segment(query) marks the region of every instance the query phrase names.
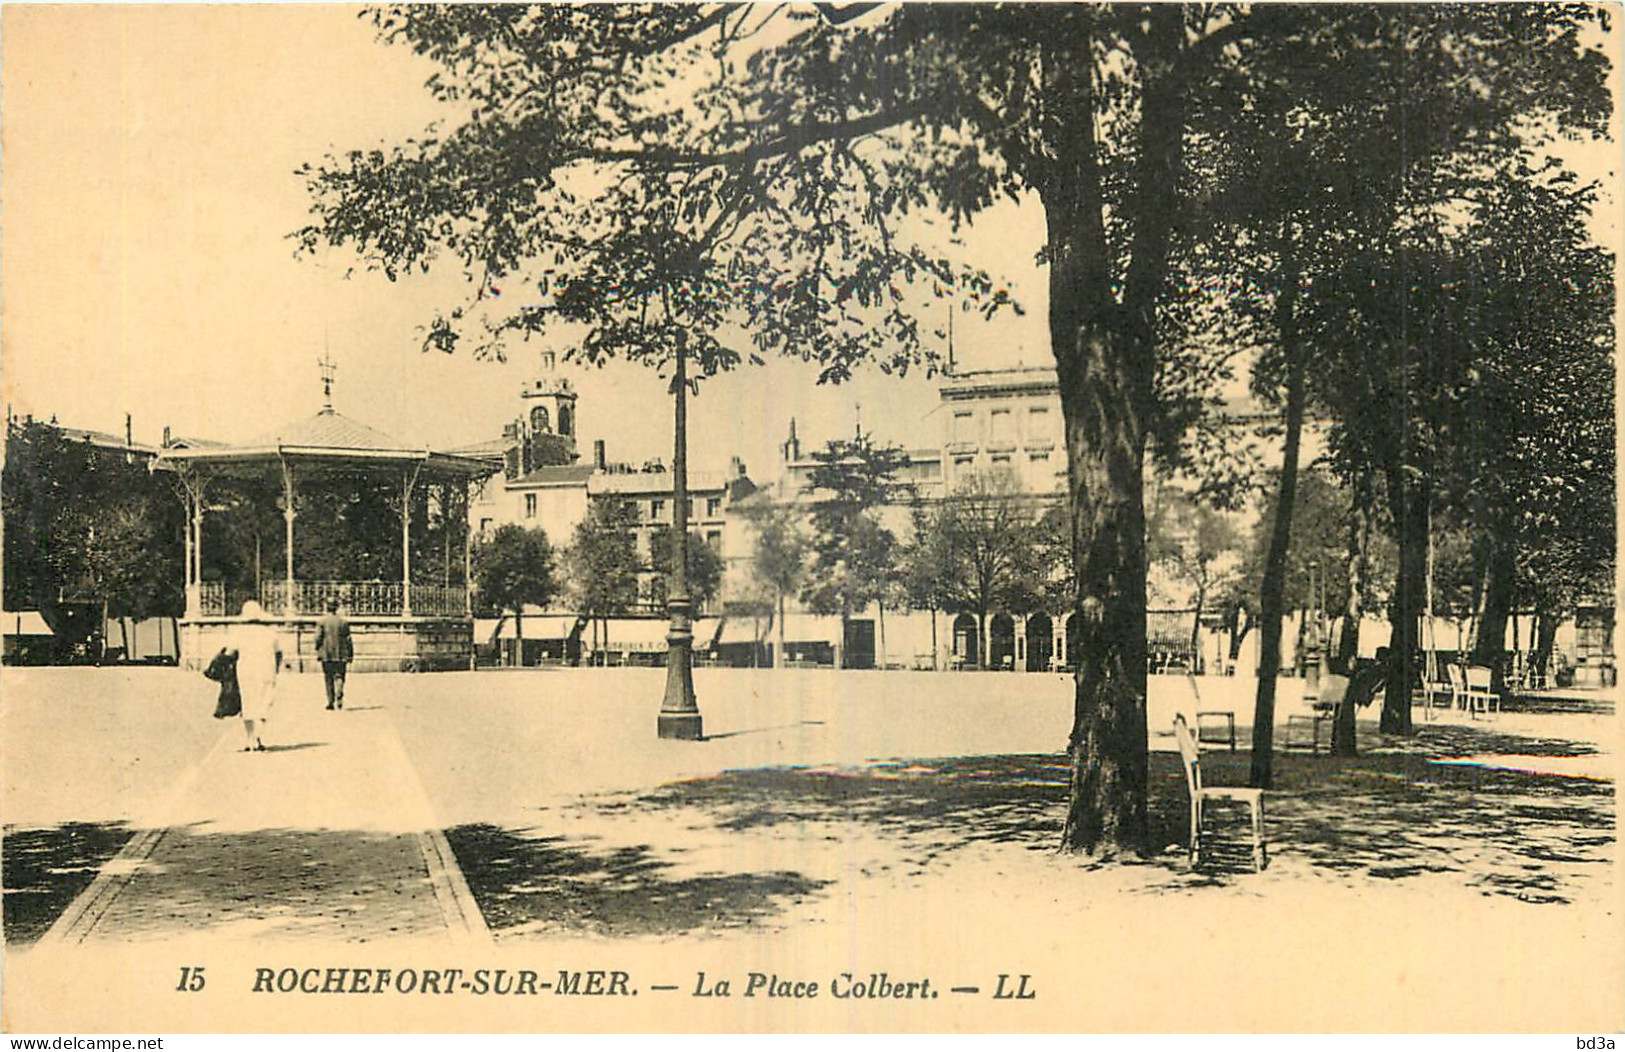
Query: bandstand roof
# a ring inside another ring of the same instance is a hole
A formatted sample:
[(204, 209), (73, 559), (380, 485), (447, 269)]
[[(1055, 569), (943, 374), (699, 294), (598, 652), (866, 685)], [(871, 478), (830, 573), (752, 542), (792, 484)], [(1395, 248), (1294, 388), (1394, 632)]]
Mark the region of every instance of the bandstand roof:
[(500, 469), (489, 460), (433, 450), (425, 445), (417, 448), (327, 407), (308, 417), (290, 422), (258, 438), (239, 445), (213, 445), (184, 448), (165, 448), (158, 456), (159, 465), (207, 467), (222, 470), (254, 470), (285, 460), (334, 469), (418, 465), (434, 474), (473, 478), (489, 475)]

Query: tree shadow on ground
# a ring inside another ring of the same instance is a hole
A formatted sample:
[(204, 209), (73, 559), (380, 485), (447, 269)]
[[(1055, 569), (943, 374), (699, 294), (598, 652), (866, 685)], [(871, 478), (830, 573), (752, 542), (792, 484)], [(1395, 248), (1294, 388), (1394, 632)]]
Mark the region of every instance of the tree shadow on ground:
[(446, 836), (488, 926), (499, 935), (533, 931), (588, 932), (607, 936), (684, 934), (761, 926), (787, 907), (801, 902), (827, 883), (787, 871), (673, 876), (674, 864), (656, 857), (647, 844), (592, 852), (582, 842), (561, 836), (541, 836), (473, 823), (446, 830)]
[(43, 936), (71, 902), (93, 882), (101, 867), (118, 853), (137, 832), (123, 821), (106, 823), (66, 823), (48, 828), (18, 829), (6, 826), (0, 852), (0, 883), (4, 887), (3, 918), (5, 942), (14, 946), (33, 942)]
[[(1274, 787), (1266, 797), (1266, 834), (1272, 857), (1306, 864), (1320, 876), (1350, 884), (1365, 880), (1403, 880), (1429, 874), (1453, 874), (1465, 888), (1537, 902), (1566, 902), (1590, 880), (1607, 878), (1613, 843), (1614, 787), (1609, 782), (1519, 771), (1434, 764), (1426, 730), (1394, 751), (1373, 751), (1351, 758), (1299, 754), (1276, 757)], [(1204, 882), (1224, 884), (1252, 871), (1245, 815), (1215, 816), (1205, 827), (1216, 851), (1199, 872), (1173, 870), (1167, 880), (1151, 883), (1152, 891)], [(1184, 844), (1187, 793), (1177, 759), (1167, 754), (1152, 755), (1153, 844)], [(1246, 784), (1249, 754), (1204, 755), (1204, 775), (1211, 785)], [(1468, 748), (1483, 749), (1485, 744), (1454, 733), (1436, 737)], [(1542, 755), (1519, 742), (1518, 755)]]
[[(1351, 885), (1370, 880), (1401, 881), (1429, 874), (1454, 874), (1467, 889), (1535, 902), (1566, 902), (1590, 881), (1607, 879), (1613, 839), (1614, 789), (1610, 782), (1510, 770), (1440, 765), (1432, 760), (1465, 754), (1584, 755), (1595, 751), (1578, 743), (1520, 737), (1472, 727), (1422, 727), (1411, 739), (1372, 741), (1358, 757), (1278, 753), (1274, 788), (1266, 797), (1266, 835), (1271, 859), (1317, 877)], [(724, 831), (791, 838), (811, 824), (845, 825), (844, 838), (882, 837), (904, 842), (910, 862), (922, 867), (947, 861), (953, 853), (976, 843), (1009, 844), (1040, 852), (1057, 849), (1066, 809), (1069, 764), (1063, 755), (1015, 754), (877, 763), (856, 768), (796, 767), (744, 770), (667, 785), (637, 797), (593, 801), (596, 812), (697, 808)], [(1187, 863), (1188, 792), (1178, 754), (1160, 750), (1150, 756), (1150, 858), (1154, 872), (1145, 889), (1154, 892), (1233, 884), (1254, 874), (1247, 811), (1216, 808), (1205, 825), (1203, 864), (1193, 870)], [(1250, 753), (1205, 752), (1204, 776), (1211, 785), (1245, 785)]]

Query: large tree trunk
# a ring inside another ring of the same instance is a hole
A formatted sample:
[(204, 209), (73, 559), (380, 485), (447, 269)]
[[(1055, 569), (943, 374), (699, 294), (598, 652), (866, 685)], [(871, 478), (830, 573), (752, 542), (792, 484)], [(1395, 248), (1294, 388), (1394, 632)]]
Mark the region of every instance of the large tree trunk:
[(1054, 162), (1044, 162), (1038, 184), (1047, 215), (1050, 282), (1050, 337), (1056, 360), (1065, 427), (1076, 595), (1077, 666), (1074, 721), (1068, 744), (1073, 764), (1063, 848), (1102, 857), (1146, 849), (1148, 753), (1146, 714), (1146, 567), (1143, 462), (1156, 366), (1154, 311), (1166, 280), (1167, 249), (1182, 164), (1183, 103), (1175, 63), (1183, 38), (1181, 9), (1166, 4), (1150, 9), (1137, 59), (1142, 80), (1140, 150), (1133, 182), (1139, 193), (1127, 206), (1132, 243), (1121, 306), (1114, 301), (1094, 129), (1092, 44), (1089, 39), (1058, 41), (1043, 54), (1046, 136)]
[(777, 669), (784, 669), (786, 661), (785, 640), (785, 613), (786, 605), (785, 590), (779, 589), (778, 596), (776, 626), (776, 652), (773, 659), (773, 666)]
[(877, 599), (879, 666), (880, 670), (885, 670), (887, 663), (887, 653), (884, 614), (884, 602)]
[(1492, 671), (1491, 689), (1502, 694), (1507, 693), (1505, 658), (1507, 622), (1511, 610), (1515, 568), (1512, 546), (1490, 533), (1485, 533), (1482, 550), (1484, 558), (1478, 630), (1472, 654), (1472, 664), (1489, 667)]
[(1246, 635), (1252, 627), (1252, 620), (1244, 606), (1238, 606), (1232, 618), (1232, 631), (1229, 649), (1229, 659), (1233, 667), (1239, 662), (1242, 647)]
[[(1349, 516), (1347, 577), (1348, 585), (1342, 629), (1338, 645), (1338, 672), (1351, 678), (1358, 662), (1360, 627), (1364, 614), (1362, 596), (1371, 526), (1373, 497), (1370, 471), (1362, 471), (1354, 488)], [(1357, 755), (1355, 699), (1346, 694), (1336, 711), (1332, 728), (1331, 753), (1340, 756)]]
[(1200, 649), (1200, 628), (1205, 599), (1205, 590), (1199, 588), (1196, 595), (1196, 607), (1190, 639), (1191, 667), (1198, 674), (1202, 673), (1202, 657)]
[(1536, 637), (1531, 662), (1533, 668), (1546, 685), (1555, 686), (1555, 680), (1551, 673), (1551, 658), (1555, 645), (1555, 639), (1559, 618), (1556, 613), (1550, 610), (1540, 610), (1537, 617)]
[(980, 671), (990, 668), (988, 659), (991, 647), (991, 641), (988, 634), (988, 626), (989, 616), (986, 608), (979, 608), (978, 613), (978, 645), (976, 666)]
[(1383, 733), (1409, 735), (1412, 731), (1412, 691), (1418, 679), (1417, 661), (1421, 642), (1419, 630), (1427, 576), (1427, 549), (1430, 524), (1431, 483), (1424, 477), (1407, 482), (1405, 468), (1395, 463), (1388, 471), (1389, 497), (1399, 551), (1399, 565), (1395, 593), (1391, 608), (1390, 672), (1379, 726)]
[(1305, 384), (1306, 352), (1298, 333), (1295, 307), (1299, 286), (1298, 268), (1288, 240), (1291, 232), (1283, 232), (1280, 274), (1275, 313), (1277, 333), (1287, 364), (1287, 390), (1283, 463), (1260, 595), (1261, 632), (1250, 767), (1250, 785), (1268, 789), (1272, 783), (1273, 736), (1277, 682), (1281, 663), (1281, 643), (1286, 569), (1297, 483), (1299, 453), (1306, 397)]

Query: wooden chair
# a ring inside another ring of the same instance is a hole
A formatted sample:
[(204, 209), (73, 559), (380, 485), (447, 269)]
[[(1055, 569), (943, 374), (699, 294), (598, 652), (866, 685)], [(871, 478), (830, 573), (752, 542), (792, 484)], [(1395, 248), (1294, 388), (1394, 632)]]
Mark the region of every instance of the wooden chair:
[(1244, 803), (1250, 807), (1254, 865), (1261, 872), (1267, 864), (1263, 830), (1263, 790), (1243, 787), (1205, 787), (1202, 783), (1199, 750), (1195, 739), (1183, 715), (1175, 715), (1173, 729), (1181, 755), (1190, 798), (1190, 863), (1194, 868), (1200, 857), (1202, 820), (1206, 802), (1213, 800), (1224, 800)]
[(1226, 743), (1230, 752), (1236, 752), (1235, 714), (1231, 711), (1219, 710), (1196, 711), (1196, 736), (1198, 743)]
[(1446, 679), (1442, 681), (1424, 681), (1421, 692), (1425, 719), (1436, 719), (1435, 708), (1440, 707), (1450, 709), (1457, 707), (1459, 693), (1462, 688), (1459, 666), (1446, 665)]
[[(1346, 694), (1349, 684), (1349, 677), (1328, 673), (1322, 677), (1316, 694), (1310, 699), (1311, 715), (1289, 715), (1287, 721), (1287, 731), (1283, 746), (1287, 749), (1309, 747), (1313, 753), (1318, 753), (1322, 726), (1328, 727), (1328, 748), (1330, 748), (1330, 726), (1334, 719), (1336, 710)], [(1308, 728), (1309, 740), (1305, 742), (1299, 739), (1298, 732), (1303, 728)]]
[(1497, 715), (1500, 711), (1500, 696), (1491, 690), (1492, 670), (1483, 666), (1470, 666), (1465, 671), (1465, 685), (1461, 693), (1462, 700), (1470, 715), (1475, 719), (1481, 714), (1489, 718), (1492, 708)]

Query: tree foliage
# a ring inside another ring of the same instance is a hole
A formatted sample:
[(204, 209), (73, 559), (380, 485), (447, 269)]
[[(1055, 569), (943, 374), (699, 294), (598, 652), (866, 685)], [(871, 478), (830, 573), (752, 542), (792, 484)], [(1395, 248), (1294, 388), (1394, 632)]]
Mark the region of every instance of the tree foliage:
[(844, 633), (848, 620), (877, 600), (884, 601), (896, 583), (896, 536), (878, 520), (878, 508), (908, 495), (897, 477), (909, 460), (900, 447), (876, 445), (869, 436), (858, 434), (852, 439), (836, 439), (811, 455), (816, 464), (809, 472), (811, 561), (801, 600), (815, 613), (841, 615)]
[(577, 526), (565, 559), (571, 603), (580, 614), (595, 618), (609, 618), (629, 613), (637, 602), (639, 561), (635, 544), (636, 511), (628, 501), (615, 499), (594, 499), (586, 517)]
[(3, 482), (5, 606), (15, 610), (46, 609), (63, 600), (106, 602), (109, 615), (116, 617), (178, 616), (182, 609), (183, 514), (181, 502), (164, 480), (153, 476), (143, 460), (73, 439), (51, 424), (29, 421), (9, 426)]
[[(1250, 180), (1267, 196), (1305, 168), (1284, 145), (1345, 138), (1293, 199), (1318, 212), (1324, 193), (1357, 190), (1354, 214), (1371, 218), (1336, 232), (1378, 265), (1347, 272), (1392, 297), (1397, 217), (1423, 214), (1443, 196), (1424, 174), (1467, 170), (1487, 146), (1558, 125), (1599, 128), (1607, 115), (1606, 59), (1581, 36), (1605, 11), (1576, 5), (924, 5), (420, 6), (374, 11), (380, 33), (439, 66), (428, 87), (448, 105), (449, 125), (399, 146), (336, 156), (306, 171), (316, 208), (301, 245), (343, 244), (390, 277), (443, 260), (466, 274), (469, 295), (429, 323), (425, 345), (449, 351), (471, 333), (480, 349), (566, 321), (589, 327), (576, 353), (592, 362), (615, 356), (664, 364), (685, 339), (704, 375), (771, 352), (804, 357), (838, 380), (864, 361), (897, 371), (930, 360), (916, 310), (945, 285), (993, 310), (1009, 301), (998, 285), (926, 240), (900, 237), (903, 216), (963, 221), (1005, 197), (1043, 205), (1050, 330), (1065, 416), (1079, 662), (1071, 739), (1074, 771), (1065, 843), (1103, 856), (1141, 845), (1146, 827), (1145, 542), (1142, 473), (1146, 452), (1186, 426), (1201, 386), (1174, 308), (1207, 294), (1189, 258), (1203, 205), (1229, 210), (1246, 167), (1259, 158), (1276, 176)], [(1339, 339), (1404, 363), (1403, 332), (1352, 324)], [(1236, 114), (1280, 114), (1254, 136)]]
[[(1049, 575), (1037, 524), (1043, 509), (1024, 492), (1012, 471), (998, 471), (968, 475), (954, 492), (925, 514), (915, 550), (920, 561), (918, 584), (936, 593), (943, 610), (976, 614), (980, 639), (987, 639), (988, 616), (998, 609), (1021, 615), (1042, 607)], [(985, 666), (987, 647), (982, 647), (978, 656)]]
[[(687, 537), (687, 582), (691, 598), (697, 606), (704, 607), (716, 598), (721, 589), (724, 567), (722, 556), (697, 534), (691, 531)], [(666, 594), (670, 593), (672, 572), (671, 561), (672, 548), (671, 526), (657, 528), (650, 537), (650, 568), (666, 580)]]
[(525, 528), (516, 524), (507, 524), (498, 528), (491, 537), (476, 544), (473, 553), (476, 606), (487, 615), (504, 612), (523, 614), (526, 605), (547, 607), (558, 593), (554, 552), (543, 530)]

